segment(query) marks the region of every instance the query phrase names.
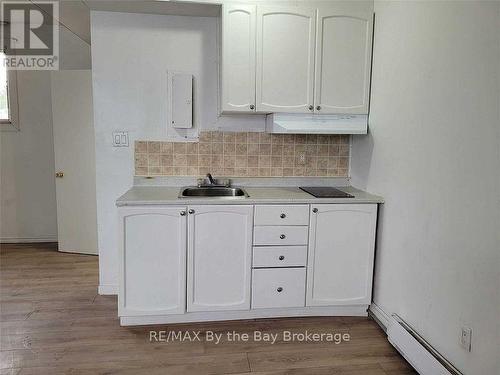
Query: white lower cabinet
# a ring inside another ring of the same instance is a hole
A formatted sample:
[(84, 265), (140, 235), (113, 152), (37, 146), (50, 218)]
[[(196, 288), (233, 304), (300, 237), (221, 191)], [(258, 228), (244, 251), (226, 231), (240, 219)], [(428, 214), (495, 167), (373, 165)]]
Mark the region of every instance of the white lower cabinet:
[(120, 262), (120, 278), (118, 308), (121, 325), (167, 323), (283, 316), (332, 315), (366, 315), (366, 310), (371, 301), (371, 295), (377, 208), (377, 204), (254, 205), (213, 204), (187, 206), (135, 206), (119, 208)]
[(371, 298), (377, 208), (376, 204), (322, 204), (311, 206), (307, 282), (306, 306), (320, 306), (370, 304)]
[(305, 303), (305, 292), (306, 272), (305, 268), (263, 268), (263, 269), (253, 269), (252, 296), (252, 308), (271, 308), (294, 307), (304, 307)]
[(253, 206), (247, 205), (203, 205), (198, 206), (190, 206), (188, 210), (188, 261), (187, 284), (187, 312), (201, 311), (246, 310), (250, 309), (250, 293), (253, 215)]
[(120, 282), (118, 304), (119, 315), (134, 316), (174, 314), (181, 314), (185, 312), (186, 265), (186, 232), (187, 224), (185, 207), (143, 207), (141, 208), (123, 208), (119, 209), (120, 231)]

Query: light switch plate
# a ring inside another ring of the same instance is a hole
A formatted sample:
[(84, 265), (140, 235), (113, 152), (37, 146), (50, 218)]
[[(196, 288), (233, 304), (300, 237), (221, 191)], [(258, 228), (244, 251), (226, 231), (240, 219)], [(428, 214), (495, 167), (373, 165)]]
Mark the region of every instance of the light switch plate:
[(461, 335), (460, 342), (461, 346), (469, 352), (471, 352), (472, 334), (472, 329), (464, 326), (461, 330)]
[(129, 139), (128, 132), (122, 131), (116, 131), (112, 133), (113, 139), (113, 147), (129, 147)]

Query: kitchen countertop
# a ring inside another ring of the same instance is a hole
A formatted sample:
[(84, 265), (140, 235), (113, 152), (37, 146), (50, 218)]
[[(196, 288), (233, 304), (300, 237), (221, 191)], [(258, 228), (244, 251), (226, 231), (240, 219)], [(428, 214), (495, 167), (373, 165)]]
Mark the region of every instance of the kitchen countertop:
[(317, 198), (301, 190), (297, 187), (254, 187), (236, 186), (243, 188), (250, 197), (243, 198), (198, 197), (178, 198), (181, 187), (157, 186), (134, 186), (116, 200), (116, 206), (123, 206), (146, 205), (184, 205), (207, 204), (261, 204), (284, 203), (288, 204), (301, 203), (307, 204), (314, 203), (383, 203), (383, 198), (379, 196), (373, 195), (350, 186), (341, 186), (336, 188), (354, 195), (354, 198)]

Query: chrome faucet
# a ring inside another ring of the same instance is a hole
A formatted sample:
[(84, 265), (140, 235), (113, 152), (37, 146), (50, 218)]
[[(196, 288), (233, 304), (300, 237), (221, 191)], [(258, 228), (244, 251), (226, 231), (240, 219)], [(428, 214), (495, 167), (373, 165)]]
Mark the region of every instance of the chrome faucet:
[(215, 180), (209, 172), (206, 176), (206, 179), (207, 177), (211, 185), (217, 185)]
[(229, 187), (230, 185), (230, 181), (229, 179), (225, 180), (218, 180), (214, 178), (213, 177), (209, 172), (204, 179), (202, 178), (198, 179), (198, 187)]

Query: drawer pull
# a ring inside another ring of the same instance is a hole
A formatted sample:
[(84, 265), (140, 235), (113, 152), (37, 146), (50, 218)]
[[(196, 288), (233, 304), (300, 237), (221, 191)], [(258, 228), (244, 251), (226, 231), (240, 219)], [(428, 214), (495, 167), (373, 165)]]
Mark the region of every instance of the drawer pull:
[(317, 208), (313, 208), (312, 212), (313, 210), (313, 213), (317, 213), (318, 211), (318, 209)]
[(277, 292), (281, 293), (283, 290), (283, 288), (282, 287), (278, 287), (277, 290)]
[(281, 234), (280, 237), (280, 239), (285, 239), (286, 238), (285, 234)]
[(286, 219), (286, 214), (285, 213), (281, 213), (280, 218), (284, 219), (285, 217)]
[(281, 261), (285, 259), (286, 258), (282, 255), (280, 255), (279, 257), (279, 261), (280, 259)]

